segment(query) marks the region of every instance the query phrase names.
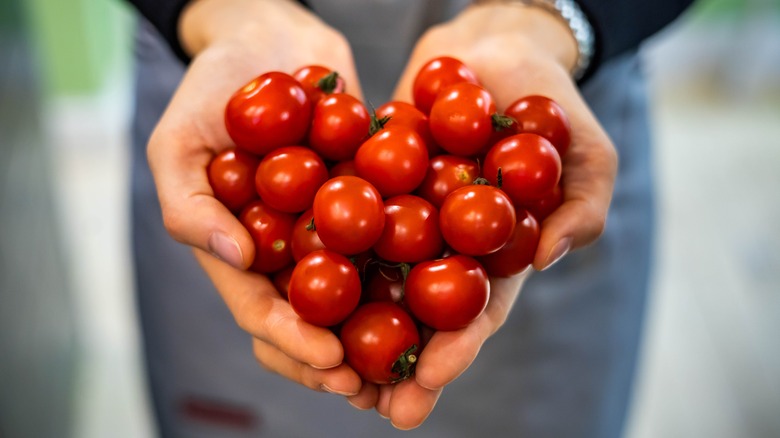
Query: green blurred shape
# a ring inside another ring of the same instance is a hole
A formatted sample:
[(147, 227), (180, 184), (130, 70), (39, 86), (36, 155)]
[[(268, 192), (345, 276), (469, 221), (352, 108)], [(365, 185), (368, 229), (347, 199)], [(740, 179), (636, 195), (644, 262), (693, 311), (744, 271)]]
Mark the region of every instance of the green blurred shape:
[(46, 95), (77, 95), (94, 93), (103, 87), (107, 78), (116, 73), (118, 69), (127, 67), (130, 50), (130, 32), (132, 28), (132, 19), (125, 3), (119, 0), (25, 0), (24, 4), (30, 33), (36, 49)]

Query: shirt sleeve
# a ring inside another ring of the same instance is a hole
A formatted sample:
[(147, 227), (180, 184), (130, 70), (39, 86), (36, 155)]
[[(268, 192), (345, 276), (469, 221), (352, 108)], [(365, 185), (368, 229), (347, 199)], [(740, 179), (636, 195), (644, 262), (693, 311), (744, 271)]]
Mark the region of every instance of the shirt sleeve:
[(691, 4), (694, 0), (670, 0), (658, 1), (636, 0), (577, 0), (593, 27), (596, 34), (596, 51), (588, 73), (591, 73), (607, 60), (638, 47), (640, 43), (674, 20)]
[(180, 45), (178, 34), (178, 19), (183, 9), (190, 0), (126, 0), (130, 3), (155, 27), (171, 48), (178, 58), (186, 63), (189, 62), (189, 58)]

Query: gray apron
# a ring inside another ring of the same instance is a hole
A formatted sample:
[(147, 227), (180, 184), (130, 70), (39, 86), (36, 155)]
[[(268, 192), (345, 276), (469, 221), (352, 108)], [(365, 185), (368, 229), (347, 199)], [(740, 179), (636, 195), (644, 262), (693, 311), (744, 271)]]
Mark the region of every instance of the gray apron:
[[(149, 383), (159, 432), (164, 437), (426, 437), (620, 437), (630, 403), (647, 292), (653, 227), (653, 203), (645, 84), (636, 54), (626, 55), (603, 66), (581, 91), (619, 149), (620, 169), (605, 234), (595, 245), (571, 254), (549, 270), (531, 276), (504, 328), (488, 341), (469, 370), (445, 389), (435, 410), (420, 429), (400, 433), (374, 412), (357, 411), (340, 396), (314, 392), (261, 369), (253, 358), (250, 337), (239, 329), (215, 290), (192, 256), (190, 249), (173, 241), (163, 228), (157, 196), (144, 151), (147, 141), (185, 69), (146, 22), (140, 24), (137, 39), (137, 98), (133, 128), (132, 227), (137, 280), (137, 297)], [(352, 43), (366, 97), (375, 103), (386, 102), (413, 44), (423, 29), (452, 15), (464, 2), (309, 0), (324, 19), (342, 30)]]

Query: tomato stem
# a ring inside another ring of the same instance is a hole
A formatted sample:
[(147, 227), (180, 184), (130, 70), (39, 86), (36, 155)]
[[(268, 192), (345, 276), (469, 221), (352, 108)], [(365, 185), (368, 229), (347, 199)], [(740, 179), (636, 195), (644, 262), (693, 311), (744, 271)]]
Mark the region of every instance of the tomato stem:
[(492, 124), (494, 131), (499, 132), (503, 130), (508, 129), (515, 125), (517, 122), (513, 117), (497, 113), (496, 113), (491, 116)]
[(314, 218), (312, 216), (312, 218), (305, 228), (308, 231), (316, 231), (316, 227), (314, 222)]
[(479, 177), (475, 179), (472, 184), (477, 185), (491, 185), (489, 181), (485, 178), (481, 177)]
[(335, 71), (332, 72), (322, 77), (317, 83), (317, 87), (326, 94), (331, 94), (334, 92), (338, 85), (339, 74)]
[(403, 352), (393, 364), (391, 370), (391, 371), (399, 377), (391, 379), (391, 383), (397, 383), (407, 379), (414, 374), (417, 358), (416, 353), (418, 349), (418, 345), (414, 344), (407, 349), (407, 350)]
[(369, 136), (372, 136), (378, 132), (383, 129), (387, 122), (389, 122), (391, 118), (390, 116), (378, 117), (373, 109), (370, 119)]
[(503, 180), (502, 169), (500, 166), (497, 171), (496, 183), (496, 187), (500, 189), (501, 188), (503, 184)]

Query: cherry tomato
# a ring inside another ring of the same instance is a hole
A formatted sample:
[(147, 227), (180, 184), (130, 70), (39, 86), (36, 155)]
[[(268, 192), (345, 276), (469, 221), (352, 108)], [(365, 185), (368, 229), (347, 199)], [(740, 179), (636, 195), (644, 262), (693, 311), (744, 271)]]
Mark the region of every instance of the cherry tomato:
[(225, 122), (228, 133), (237, 146), (258, 155), (263, 155), (279, 147), (298, 144), (304, 139), (311, 119), (311, 104), (303, 88), (292, 76), (279, 72), (270, 72), (259, 76), (237, 91), (228, 102), (225, 113)]
[(420, 346), (420, 338), (416, 325), (410, 316), (398, 305), (387, 302), (374, 302), (362, 305), (347, 319), (340, 331), (340, 339), (344, 348), (345, 361), (366, 381), (378, 384), (388, 384), (400, 382), (412, 376)]
[(571, 139), (570, 134), (571, 129), (568, 117), (562, 108), (553, 100), (544, 96), (533, 95), (518, 99), (507, 108), (506, 115), (513, 117), (518, 124), (516, 129), (518, 133), (524, 132), (537, 134), (545, 138), (552, 143), (561, 157), (565, 155), (569, 147)]
[(357, 176), (357, 172), (355, 167), (354, 160), (346, 161), (339, 162), (334, 165), (330, 168), (329, 173), (330, 178), (334, 178), (338, 176)]
[(277, 211), (266, 205), (261, 199), (248, 205), (242, 212), (239, 219), (249, 232), (255, 244), (255, 257), (250, 269), (262, 273), (271, 273), (281, 270), (293, 262), (290, 243), (294, 224), (296, 219), (294, 215)]
[(429, 116), (430, 130), (436, 142), (445, 150), (451, 154), (463, 156), (472, 156), (477, 154), (485, 148), (494, 132), (493, 121), (493, 116), (496, 112), (496, 107), (492, 97), (483, 87), (472, 83), (462, 82), (450, 86), (441, 91), (434, 103)]
[(314, 196), (321, 185), (328, 180), (328, 169), (320, 157), (313, 150), (299, 146), (289, 146), (277, 149), (265, 156), (258, 167), (255, 180), (257, 193), (270, 206), (281, 211), (294, 213), (303, 211), (311, 207)]
[(423, 323), (437, 330), (455, 330), (465, 327), (481, 315), (487, 304), (490, 292), (490, 286), (486, 270), (474, 259), (464, 255), (455, 255), (447, 258), (423, 262), (413, 267), (406, 280), (404, 299), (413, 314)]
[(299, 82), (312, 103), (315, 104), (320, 100), (327, 95), (335, 93), (343, 93), (345, 89), (345, 83), (342, 77), (335, 72), (326, 67), (318, 65), (309, 65), (301, 68), (295, 71), (292, 76)]
[(540, 229), (537, 221), (531, 214), (524, 210), (517, 210), (518, 219), (511, 238), (501, 249), (493, 253), (477, 258), (490, 276), (509, 277), (521, 273), (530, 266), (533, 261), (538, 245), (540, 237)]
[[(544, 138), (535, 134), (521, 133), (510, 137), (498, 143), (491, 148), (486, 157), (483, 168), (483, 176), (494, 185), (500, 185), (501, 189), (508, 194), (516, 205), (520, 205), (539, 199), (552, 190), (558, 183), (561, 177), (562, 167), (560, 157), (551, 143)], [(502, 183), (498, 184), (498, 169), (501, 169)]]
[(479, 167), (476, 161), (467, 158), (450, 155), (442, 155), (432, 158), (429, 162), (427, 172), (423, 181), (417, 189), (417, 194), (431, 203), (439, 209), (447, 195), (456, 189), (462, 187), (472, 184), (475, 179), (479, 177)]
[(325, 246), (320, 239), (316, 230), (312, 224), (313, 218), (313, 210), (309, 209), (298, 218), (294, 225), (291, 242), (291, 249), (293, 257), (296, 262), (301, 260), (306, 255), (316, 250), (325, 249)]
[(521, 207), (527, 210), (540, 224), (563, 203), (563, 193), (560, 184), (557, 184), (551, 191), (544, 195), (539, 199), (522, 204)]
[(361, 288), (358, 272), (354, 266), (346, 257), (328, 250), (319, 250), (309, 254), (297, 263), (292, 273), (289, 285), (288, 295), (290, 304), (295, 312), (305, 321), (318, 326), (325, 327), (333, 326), (343, 321), (348, 317), (357, 306), (360, 300)]
[(440, 91), (449, 86), (461, 82), (467, 82), (475, 84), (479, 84), (476, 74), (467, 67), (464, 63), (457, 59), (450, 57), (440, 57), (431, 60), (422, 67), (416, 76), (413, 85), (413, 98), (416, 107), (425, 114), (429, 114), (434, 102)]
[(234, 212), (240, 212), (243, 207), (257, 198), (254, 181), (254, 176), (259, 163), (258, 159), (252, 155), (236, 148), (229, 148), (216, 155), (209, 164), (208, 169), (209, 182), (214, 192), (214, 196), (230, 210)]
[(360, 178), (352, 176), (340, 176), (329, 180), (321, 187), (315, 196), (313, 210), (316, 229), (319, 236), (326, 248), (339, 253), (348, 255), (357, 254), (371, 248), (381, 235), (385, 222), (384, 205), (380, 194), (370, 183)]
[(319, 101), (314, 108), (309, 135), (309, 146), (321, 156), (329, 160), (338, 161), (344, 161), (351, 160), (364, 139), (369, 135), (370, 116), (364, 105), (356, 98), (347, 94), (340, 93), (328, 96)]
[(396, 267), (378, 266), (369, 276), (363, 288), (361, 299), (364, 302), (375, 302), (379, 301), (392, 302), (403, 306), (403, 299), (404, 277), (401, 269)]
[(440, 210), (440, 226), (443, 237), (449, 246), (458, 253), (476, 256), (488, 254), (496, 251), (503, 247), (512, 235), (516, 221), (515, 210), (508, 196), (500, 190), (493, 186), (474, 184), (454, 190), (445, 200)]
[(358, 150), (355, 159), (355, 165), (358, 175), (373, 184), (384, 197), (388, 197), (411, 192), (420, 184), (425, 176), (428, 159), (428, 155), (425, 145), (417, 133), (411, 128), (404, 126), (396, 126), (382, 129), (363, 143)]
[(427, 201), (414, 195), (399, 195), (385, 200), (385, 225), (382, 235), (372, 248), (379, 257), (387, 261), (396, 262), (414, 263), (439, 257), (443, 248), (443, 242), (439, 226), (439, 215), (435, 207)]
[(392, 101), (382, 105), (376, 109), (376, 117), (385, 120), (384, 127), (390, 127), (398, 125), (405, 125), (415, 130), (424, 142), (428, 151), (429, 157), (433, 157), (441, 153), (441, 149), (435, 142), (430, 132), (428, 117), (413, 105), (406, 102), (398, 101)]
[(290, 265), (278, 272), (273, 275), (273, 283), (275, 287), (282, 297), (288, 300), (288, 295), (289, 285), (292, 273), (294, 266)]

